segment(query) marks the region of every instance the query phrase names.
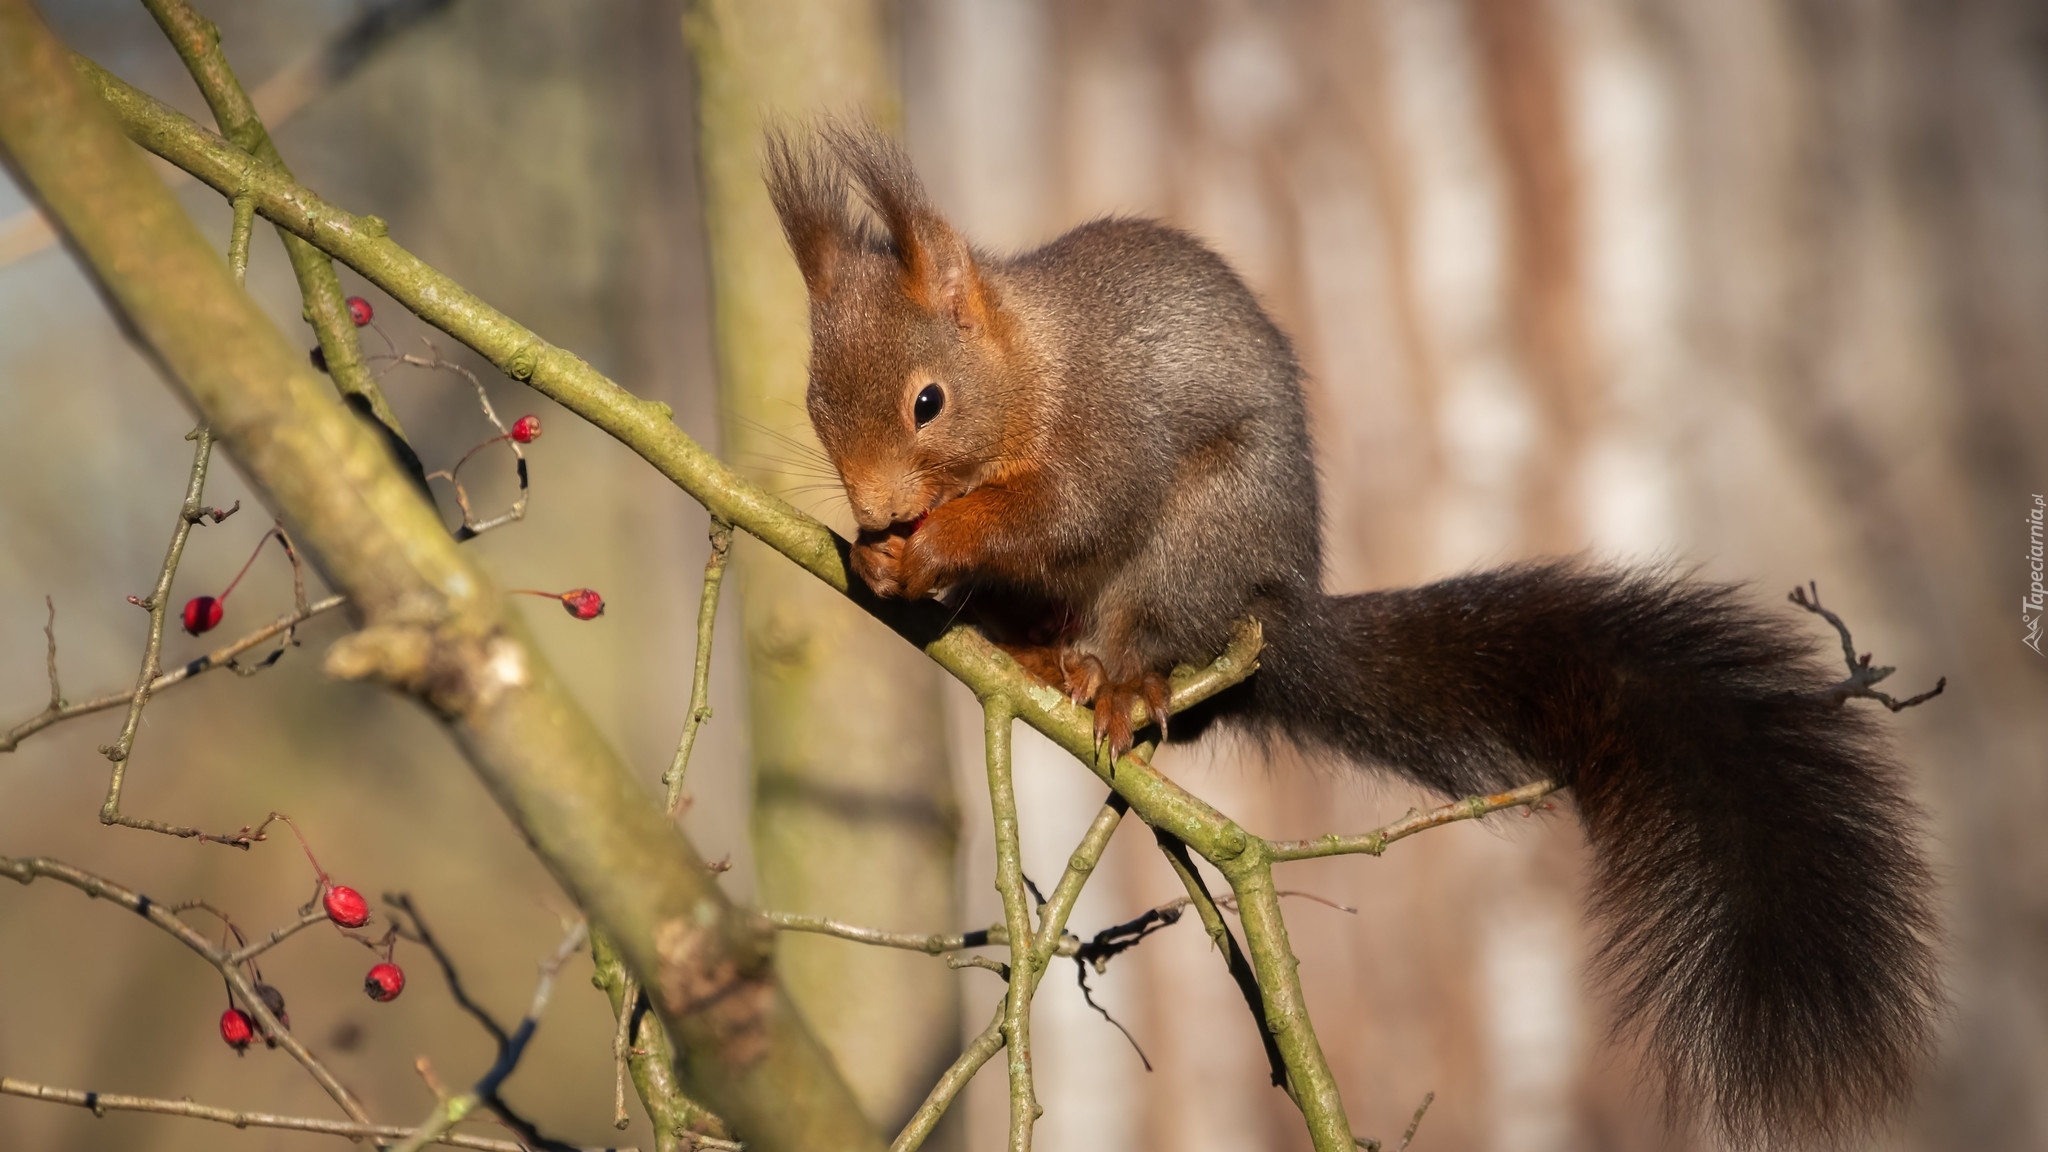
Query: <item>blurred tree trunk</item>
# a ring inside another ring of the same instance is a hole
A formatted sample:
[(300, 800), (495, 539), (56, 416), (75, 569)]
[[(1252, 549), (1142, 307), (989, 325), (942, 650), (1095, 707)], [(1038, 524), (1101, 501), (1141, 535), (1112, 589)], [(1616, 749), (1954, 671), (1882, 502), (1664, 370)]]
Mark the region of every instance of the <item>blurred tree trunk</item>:
[[(762, 550), (743, 548), (736, 563), (745, 621), (755, 788), (753, 830), (760, 901), (764, 907), (834, 916), (893, 929), (938, 929), (958, 919), (954, 872), (959, 822), (943, 740), (937, 672), (924, 658), (811, 578)], [(774, 464), (813, 442), (805, 417), (807, 302), (759, 176), (763, 119), (784, 116), (793, 126), (822, 113), (867, 115), (887, 127), (899, 119), (899, 102), (879, 2), (700, 0), (683, 21), (699, 72), (699, 147), (728, 460), (771, 487), (788, 487), (788, 472)], [(957, 983), (928, 957), (857, 947), (823, 938), (784, 937), (779, 964), (791, 994), (836, 1057), (873, 1118), (889, 1126), (907, 1115), (958, 1047)]]

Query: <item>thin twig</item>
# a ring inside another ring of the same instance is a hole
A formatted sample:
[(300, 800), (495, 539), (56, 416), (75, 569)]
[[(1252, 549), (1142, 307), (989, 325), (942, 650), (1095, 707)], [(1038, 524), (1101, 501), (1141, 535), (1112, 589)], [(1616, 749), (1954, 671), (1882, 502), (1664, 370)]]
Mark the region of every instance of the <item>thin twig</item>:
[[(195, 676), (222, 667), (233, 667), (237, 656), (279, 635), (292, 632), (300, 623), (344, 605), (346, 597), (335, 595), (310, 604), (303, 610), (285, 614), (269, 624), (205, 655), (160, 675), (149, 685), (151, 696)], [(53, 706), (0, 734), (0, 753), (13, 751), (22, 739), (60, 722), (133, 702), (134, 690), (123, 690), (74, 704), (53, 698)], [(54, 678), (55, 649), (52, 635), (51, 663)]]
[(238, 965), (252, 959), (306, 928), (330, 920), (324, 908), (316, 901), (299, 910), (297, 918), (291, 922), (274, 930), (265, 938), (248, 944), (225, 957), (226, 963)]
[(1033, 1124), (1039, 1112), (1032, 1075), (1030, 1041), (1030, 1005), (1040, 965), (1034, 965), (1030, 902), (1023, 879), (1017, 809), (1013, 787), (1011, 746), (1013, 714), (1009, 701), (999, 698), (985, 702), (986, 767), (994, 819), (996, 851), (996, 887), (1003, 901), (1011, 958), (1002, 1034), (1008, 1051), (1009, 1109), (1009, 1152), (1030, 1152)]
[(46, 712), (52, 714), (62, 713), (65, 708), (59, 673), (56, 639), (54, 629), (56, 615), (53, 597), (45, 594), (47, 617), (45, 630), (47, 644), (46, 657), (47, 671), (50, 687), (50, 695)]
[[(344, 1136), (353, 1139), (400, 1139), (412, 1136), (417, 1130), (403, 1127), (229, 1109), (194, 1102), (51, 1087), (9, 1077), (0, 1077), (0, 1093), (85, 1108), (103, 1117), (108, 1111), (135, 1111), (209, 1120), (242, 1128), (268, 1128)], [(456, 1133), (442, 1133), (430, 1142), (490, 1152), (524, 1152), (524, 1146), (517, 1142)]]
[(1872, 666), (1872, 653), (1857, 654), (1849, 628), (1839, 615), (1821, 605), (1816, 582), (1810, 581), (1806, 588), (1795, 587), (1787, 597), (1792, 603), (1825, 619), (1838, 633), (1849, 675), (1842, 681), (1816, 694), (1839, 706), (1850, 699), (1868, 699), (1876, 701), (1895, 713), (1923, 703), (1944, 693), (1947, 677), (1940, 677), (1933, 688), (1903, 700), (1899, 700), (1873, 687), (1897, 671), (1893, 666)]
[(713, 636), (721, 586), (730, 551), (734, 529), (730, 523), (713, 515), (709, 535), (709, 551), (705, 565), (697, 626), (697, 637), (689, 708), (684, 728), (670, 767), (662, 779), (666, 789), (666, 809), (673, 819), (683, 803), (685, 774), (699, 729), (712, 715), (708, 695)]
[(470, 997), (464, 987), (451, 957), (428, 927), (407, 893), (387, 893), (384, 897), (386, 903), (404, 912), (411, 922), (409, 926), (394, 919), (394, 927), (402, 938), (425, 947), (437, 962), (448, 984), (451, 997), (488, 1032), (501, 1052), (511, 1041), (510, 1034), (489, 1011)]
[(1423, 830), (1462, 821), (1478, 819), (1504, 809), (1518, 807), (1533, 809), (1538, 802), (1559, 789), (1559, 785), (1549, 780), (1541, 780), (1515, 789), (1486, 796), (1474, 796), (1448, 803), (1427, 812), (1412, 810), (1400, 819), (1371, 832), (1347, 837), (1334, 833), (1308, 840), (1272, 842), (1269, 847), (1271, 860), (1279, 862), (1346, 854), (1381, 855), (1389, 845)]
[[(462, 522), (454, 534), (459, 541), (467, 541), (494, 529), (523, 519), (530, 499), (529, 471), (522, 447), (496, 413), (487, 391), (475, 373), (462, 364), (444, 359), (430, 338), (421, 336), (429, 354), (424, 357), (412, 354), (397, 356), (396, 361), (423, 369), (452, 371), (466, 378), (475, 390), (481, 410), (498, 435), (469, 450), (452, 468), (426, 474), (426, 479), (444, 478), (454, 487)], [(482, 449), (503, 442), (514, 455), (518, 492), (512, 505), (505, 511), (486, 520), (477, 520), (470, 506), (466, 489), (459, 479), (460, 469)], [(371, 356), (371, 360), (383, 360), (383, 356)]]
[(1103, 1006), (1094, 999), (1088, 980), (1088, 966), (1077, 963), (1076, 970), (1077, 983), (1086, 1004), (1120, 1032), (1138, 1056), (1145, 1071), (1150, 1072), (1154, 1070), (1145, 1052), (1134, 1035)]
[(141, 719), (161, 672), (160, 655), (172, 584), (192, 527), (210, 515), (216, 525), (230, 513), (219, 509), (208, 509), (202, 500), (214, 441), (211, 429), (202, 425), (187, 436), (195, 445), (187, 490), (155, 587), (148, 596), (133, 601), (149, 612), (148, 634), (136, 686), (130, 695), (127, 719), (115, 744), (100, 749), (112, 765), (107, 794), (100, 812), (101, 823), (246, 849), (261, 836), (252, 837), (246, 828), (240, 834), (218, 835), (195, 828), (127, 815), (120, 810), (121, 795)]

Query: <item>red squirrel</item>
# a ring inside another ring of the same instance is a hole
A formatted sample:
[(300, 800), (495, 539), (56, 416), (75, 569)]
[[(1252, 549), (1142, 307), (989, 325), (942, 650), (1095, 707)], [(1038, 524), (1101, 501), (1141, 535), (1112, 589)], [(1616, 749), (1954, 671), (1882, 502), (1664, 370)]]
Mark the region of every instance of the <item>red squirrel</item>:
[(1614, 990), (1621, 1028), (1642, 1030), (1676, 1109), (1702, 1109), (1739, 1145), (1838, 1138), (1902, 1101), (1929, 1046), (1939, 1004), (1929, 872), (1916, 845), (1916, 814), (1869, 721), (1826, 692), (1833, 680), (1786, 618), (1754, 608), (1737, 589), (1670, 573), (1563, 562), (1521, 564), (1405, 589), (1332, 596), (1323, 590), (1317, 478), (1299, 367), (1289, 341), (1223, 259), (1187, 233), (1148, 219), (1100, 218), (1013, 258), (975, 249), (934, 210), (902, 149), (873, 130), (827, 125), (811, 137), (770, 136), (767, 186), (808, 290), (812, 341), (807, 410), (859, 524), (850, 564), (876, 595), (968, 603), (1027, 668), (1096, 708), (1098, 738), (1128, 750), (1132, 703), (1142, 698), (1166, 735), (1166, 673), (1210, 660), (1245, 615), (1264, 627), (1260, 669), (1243, 684), (1169, 724), (1176, 741), (1219, 723), (1393, 771), (1450, 797), (1496, 791), (1551, 777), (1570, 789), (1593, 852), (1590, 907), (1604, 930), (1594, 966)]

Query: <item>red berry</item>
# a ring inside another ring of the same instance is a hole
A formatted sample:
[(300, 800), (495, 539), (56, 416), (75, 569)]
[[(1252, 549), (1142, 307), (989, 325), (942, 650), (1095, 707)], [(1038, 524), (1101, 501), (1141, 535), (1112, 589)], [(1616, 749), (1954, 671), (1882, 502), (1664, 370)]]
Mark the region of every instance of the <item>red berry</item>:
[(576, 619), (586, 621), (591, 620), (603, 614), (605, 607), (602, 597), (595, 590), (584, 588), (561, 593), (560, 598), (566, 610)]
[(512, 427), (510, 434), (515, 441), (523, 444), (532, 442), (540, 436), (542, 430), (540, 421), (537, 416), (529, 414), (519, 418)]
[(358, 296), (347, 297), (346, 304), (353, 322), (358, 328), (370, 323), (374, 315), (372, 307), (368, 301)]
[(196, 636), (211, 630), (221, 623), (224, 613), (224, 605), (214, 596), (199, 596), (188, 601), (182, 611), (183, 628), (190, 634)]
[(398, 997), (405, 986), (405, 976), (398, 966), (389, 962), (382, 962), (373, 966), (366, 975), (364, 982), (365, 993), (372, 999), (379, 1002), (388, 1002)]
[(222, 1039), (229, 1046), (238, 1051), (246, 1049), (253, 1040), (256, 1034), (254, 1022), (248, 1014), (237, 1008), (230, 1007), (220, 1017), (219, 1028)]
[(368, 922), (370, 915), (366, 900), (354, 889), (340, 885), (331, 885), (323, 896), (323, 905), (330, 919), (335, 923), (345, 928), (357, 928)]

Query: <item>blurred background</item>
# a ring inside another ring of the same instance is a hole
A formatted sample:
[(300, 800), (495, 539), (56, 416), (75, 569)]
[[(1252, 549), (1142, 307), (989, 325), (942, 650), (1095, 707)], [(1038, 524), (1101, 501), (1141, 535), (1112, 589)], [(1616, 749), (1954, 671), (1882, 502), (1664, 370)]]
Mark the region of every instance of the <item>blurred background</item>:
[[(758, 7), (815, 21), (878, 76), (870, 112), (901, 127), (939, 205), (976, 241), (1014, 251), (1104, 212), (1156, 214), (1201, 234), (1235, 263), (1295, 339), (1311, 375), (1333, 590), (1411, 583), (1538, 553), (1688, 563), (1773, 601), (1809, 578), (1908, 694), (1948, 675), (1946, 696), (1888, 721), (1925, 810), (1947, 918), (1953, 1010), (1914, 1107), (1869, 1148), (2048, 1147), (2048, 662), (2022, 645), (2027, 510), (2048, 479), (2048, 10), (2030, 0), (1288, 0), (901, 0), (887, 7), (790, 1)], [(555, 343), (570, 348), (829, 521), (844, 510), (782, 459), (736, 452), (764, 426), (802, 430), (793, 404), (719, 393), (739, 354), (711, 304), (732, 243), (782, 244), (727, 204), (747, 177), (701, 163), (697, 45), (745, 6), (679, 2), (455, 1), (401, 28), (334, 83), (300, 82), (271, 130), (299, 177)], [(1608, 1043), (1604, 999), (1583, 977), (1582, 842), (1565, 812), (1433, 831), (1387, 856), (1292, 864), (1281, 883), (1358, 909), (1291, 902), (1290, 927), (1317, 1025), (1358, 1133), (1396, 1137), (1425, 1091), (1438, 1094), (1415, 1147), (1511, 1151), (1712, 1147), (1660, 1123), (1633, 1049)], [(221, 832), (289, 811), (340, 883), (414, 895), (485, 1004), (516, 1018), (570, 908), (428, 716), (372, 688), (326, 681), (316, 663), (346, 622), (329, 615), (261, 676), (213, 675), (163, 696), (146, 713), (123, 808)], [(74, 699), (132, 685), (145, 623), (123, 597), (150, 587), (189, 467), (189, 414), (124, 340), (68, 256), (15, 225), (22, 198), (0, 186), (0, 723), (32, 716), (46, 698), (43, 597), (53, 597), (65, 694)], [(534, 632), (653, 794), (684, 717), (705, 514), (634, 456), (438, 336), (441, 351), (479, 369), (501, 413), (541, 415), (529, 518), (472, 543), (506, 587), (601, 589), (610, 611), (589, 625), (533, 599)], [(0, 892), (0, 1073), (48, 1084), (321, 1116), (332, 1106), (283, 1055), (220, 1045), (218, 980), (167, 937), (48, 882)], [(913, 806), (941, 871), (914, 907), (876, 901), (908, 883), (811, 837), (812, 866), (847, 878), (841, 895), (780, 881), (764, 751), (807, 723), (766, 689), (766, 558), (745, 556), (718, 635), (711, 721), (692, 761), (689, 829), (737, 898), (804, 891), (802, 911), (930, 932), (998, 918), (973, 700), (920, 680), (913, 725), (864, 737), (938, 766)], [(1092, 986), (1150, 1056), (1152, 1072), (1056, 968), (1035, 1016), (1043, 1148), (1185, 1150), (1307, 1147), (1221, 964), (1190, 920), (1116, 961)], [(288, 838), (243, 853), (98, 825), (117, 711), (57, 726), (0, 758), (0, 854), (56, 856), (172, 901), (201, 896), (263, 932), (309, 896), (313, 875)], [(370, 955), (320, 927), (264, 958), (300, 1032), (389, 1123), (411, 1123), (433, 1103), (412, 1065), (423, 1054), (448, 1082), (473, 1081), (492, 1051), (416, 949), (404, 998), (376, 1006), (356, 991)], [(879, 959), (874, 994), (796, 989), (878, 1120), (891, 1124), (990, 1012), (997, 981), (920, 955)], [(1425, 800), (1395, 785), (1222, 743), (1165, 753), (1170, 773), (1263, 835), (1368, 829)], [(611, 1131), (611, 1018), (578, 960), (507, 1095), (559, 1138), (653, 1146), (645, 1121)], [(330, 1139), (0, 1099), (0, 1146), (25, 1149), (316, 1148)], [(43, 11), (77, 50), (210, 125), (184, 69), (139, 4), (48, 0)], [(245, 84), (292, 73), (363, 14), (345, 0), (206, 0)], [(1027, 870), (1049, 884), (1103, 796), (1077, 765), (1029, 741), (1019, 767)], [(397, 367), (381, 384), (430, 469), (489, 436), (465, 380)], [(195, 532), (172, 601), (220, 591), (269, 522), (230, 467), (218, 467), (207, 499), (243, 513)], [(1085, 934), (1179, 893), (1141, 827), (1123, 829), (1072, 922)], [(1000, 1148), (1005, 1100), (999, 1074), (983, 1075), (934, 1147)], [(249, 285), (285, 328), (312, 346), (275, 233), (259, 227)], [(289, 568), (272, 552), (233, 595), (217, 642), (289, 607)], [(344, 269), (379, 311), (366, 350), (424, 352), (425, 328)], [(483, 454), (465, 472), (481, 509), (511, 497), (505, 461)], [(852, 963), (840, 942), (786, 947), (788, 965)], [(190, 211), (225, 241), (224, 203), (187, 182)], [(801, 329), (782, 331), (781, 387), (801, 389)], [(889, 661), (887, 635), (853, 630), (851, 651)], [(174, 633), (167, 663), (212, 646)], [(1786, 625), (1833, 645), (1818, 621), (1788, 614)]]

